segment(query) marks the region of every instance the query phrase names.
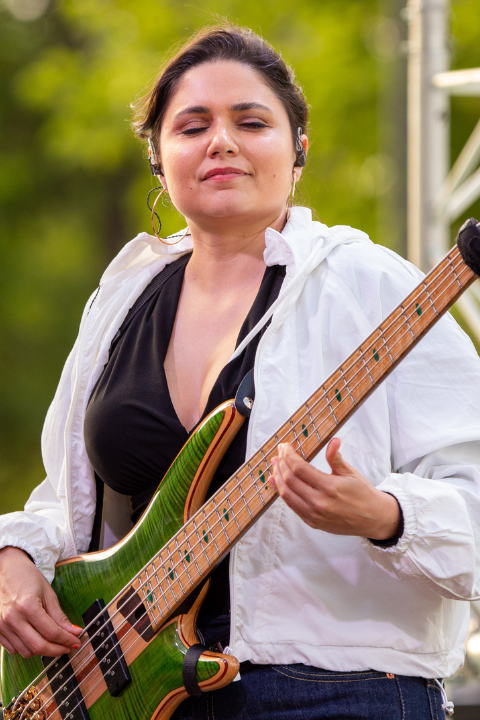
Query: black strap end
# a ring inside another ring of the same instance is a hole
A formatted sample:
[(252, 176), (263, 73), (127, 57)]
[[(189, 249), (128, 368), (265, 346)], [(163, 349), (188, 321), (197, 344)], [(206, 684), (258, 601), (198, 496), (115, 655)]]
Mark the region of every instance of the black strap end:
[(189, 647), (184, 657), (182, 669), (183, 684), (188, 694), (193, 697), (198, 697), (202, 695), (202, 691), (197, 682), (196, 677), (196, 667), (198, 660), (201, 655), (207, 648), (200, 642)]

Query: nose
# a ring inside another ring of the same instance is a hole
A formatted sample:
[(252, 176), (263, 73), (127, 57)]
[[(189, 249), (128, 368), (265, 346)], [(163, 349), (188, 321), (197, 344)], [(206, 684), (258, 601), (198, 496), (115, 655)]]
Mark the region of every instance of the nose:
[(232, 133), (225, 123), (218, 123), (213, 128), (213, 133), (207, 151), (209, 158), (227, 156), (231, 157), (237, 155), (239, 150), (238, 146), (234, 138)]

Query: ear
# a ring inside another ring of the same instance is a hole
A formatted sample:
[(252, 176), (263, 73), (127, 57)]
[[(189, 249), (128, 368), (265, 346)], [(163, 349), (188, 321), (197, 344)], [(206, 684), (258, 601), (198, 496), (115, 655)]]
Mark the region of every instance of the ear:
[[(305, 155), (305, 159), (307, 156), (309, 143), (308, 138), (306, 134), (300, 134), (298, 138), (297, 142), (300, 141), (303, 148)], [(294, 164), (294, 170), (296, 177), (296, 181), (298, 182), (301, 176), (303, 170), (303, 166), (298, 165)]]

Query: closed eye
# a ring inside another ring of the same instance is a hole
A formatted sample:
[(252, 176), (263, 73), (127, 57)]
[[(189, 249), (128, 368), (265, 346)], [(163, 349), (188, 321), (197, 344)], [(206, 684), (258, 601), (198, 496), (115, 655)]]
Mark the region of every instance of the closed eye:
[(263, 128), (268, 127), (268, 125), (262, 122), (256, 121), (251, 121), (249, 122), (245, 122), (241, 123), (242, 128), (243, 127), (252, 128)]

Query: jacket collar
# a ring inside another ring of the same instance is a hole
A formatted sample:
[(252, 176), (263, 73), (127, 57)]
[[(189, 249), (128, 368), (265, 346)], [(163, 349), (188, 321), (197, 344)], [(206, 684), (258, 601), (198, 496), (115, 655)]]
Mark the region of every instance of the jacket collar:
[(299, 207), (293, 207), (290, 212), (289, 218), (281, 233), (271, 228), (267, 228), (265, 235), (266, 248), (264, 254), (264, 260), (268, 266), (277, 264), (286, 266), (286, 273), (288, 277), (292, 277), (297, 269), (309, 256), (317, 243), (324, 243), (328, 230), (327, 226), (312, 220), (312, 213), (309, 208)]
[[(346, 238), (362, 240), (369, 239), (365, 233), (345, 226), (337, 226), (330, 228), (322, 223), (312, 220), (311, 209), (297, 206), (292, 208), (287, 222), (281, 233), (269, 227), (265, 233), (265, 245), (264, 258), (266, 265), (285, 265), (288, 278), (292, 278), (315, 250), (335, 239), (339, 233)], [(141, 233), (127, 244), (110, 264), (102, 277), (101, 284), (122, 273), (125, 278), (130, 276), (138, 270), (152, 266), (152, 272), (158, 271), (159, 260), (167, 264), (193, 249), (192, 237), (188, 235), (175, 245), (164, 245), (157, 238), (146, 233)], [(176, 234), (183, 234), (184, 230)]]

